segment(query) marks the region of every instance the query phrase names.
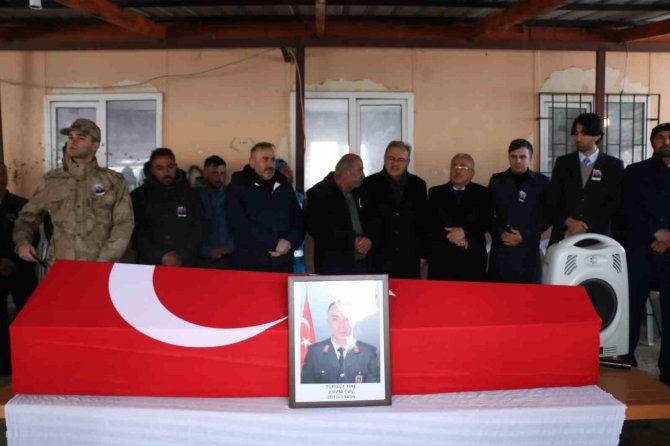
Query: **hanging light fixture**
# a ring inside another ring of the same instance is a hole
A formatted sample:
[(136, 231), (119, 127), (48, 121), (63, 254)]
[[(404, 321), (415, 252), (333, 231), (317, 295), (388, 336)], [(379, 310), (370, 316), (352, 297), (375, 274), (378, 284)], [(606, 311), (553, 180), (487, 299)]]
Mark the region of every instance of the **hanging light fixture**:
[(37, 10), (41, 10), (42, 8), (42, 0), (29, 0), (29, 8), (32, 9)]

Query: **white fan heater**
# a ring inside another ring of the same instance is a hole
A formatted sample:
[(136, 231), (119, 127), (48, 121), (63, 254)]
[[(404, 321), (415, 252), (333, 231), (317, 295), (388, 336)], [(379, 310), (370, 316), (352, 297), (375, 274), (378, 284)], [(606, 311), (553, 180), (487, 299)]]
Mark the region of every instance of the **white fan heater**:
[(629, 299), (627, 266), (625, 252), (622, 246), (612, 238), (597, 234), (578, 234), (549, 247), (545, 260), (543, 271), (543, 284), (584, 286), (596, 311), (602, 321), (600, 336), (600, 357), (614, 356), (627, 354), (629, 341)]

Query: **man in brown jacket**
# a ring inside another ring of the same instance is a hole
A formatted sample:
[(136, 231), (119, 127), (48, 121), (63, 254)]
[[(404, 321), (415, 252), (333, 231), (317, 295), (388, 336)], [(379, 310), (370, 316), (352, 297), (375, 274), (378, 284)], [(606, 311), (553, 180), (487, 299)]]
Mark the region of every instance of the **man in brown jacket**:
[(114, 262), (121, 258), (129, 242), (134, 226), (133, 212), (130, 198), (124, 178), (120, 173), (98, 166), (95, 156), (101, 141), (100, 129), (93, 121), (78, 118), (70, 127), (61, 129), (61, 134), (69, 135), (64, 161), (64, 167), (47, 173), (31, 199), (22, 209), (15, 223), (13, 237), (18, 255), (26, 261), (38, 262), (38, 256), (32, 244), (35, 231), (48, 212), (55, 228), (47, 256), (47, 265), (51, 265), (55, 259), (63, 259)]

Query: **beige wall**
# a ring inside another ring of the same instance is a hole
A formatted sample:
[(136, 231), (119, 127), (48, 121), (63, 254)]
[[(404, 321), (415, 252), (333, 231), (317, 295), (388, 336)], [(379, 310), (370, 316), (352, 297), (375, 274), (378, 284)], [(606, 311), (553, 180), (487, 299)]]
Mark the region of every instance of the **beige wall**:
[[(188, 50), (77, 52), (0, 52), (0, 89), (6, 161), (12, 176), (10, 188), (29, 196), (44, 171), (44, 95), (59, 93), (83, 93), (78, 87), (87, 87), (87, 92), (159, 92), (164, 95), (163, 144), (174, 149), (182, 166), (199, 163), (209, 154), (218, 153), (226, 159), (231, 170), (237, 170), (246, 162), (250, 145), (255, 141), (267, 140), (277, 143), (280, 157), (288, 157), (290, 142), (289, 94), (295, 82), (292, 65), (284, 63), (279, 50), (249, 49)], [(426, 179), (431, 186), (448, 180), (447, 166), (452, 153), (469, 151), (477, 161), (476, 181), (486, 183), (493, 172), (506, 168), (506, 146), (512, 138), (523, 137), (538, 145), (538, 92), (595, 91), (595, 54), (590, 52), (508, 51), (414, 49), (341, 49), (315, 48), (306, 50), (306, 86), (311, 91), (372, 91), (411, 92), (415, 94), (414, 160), (415, 172)], [(607, 93), (629, 92), (670, 94), (670, 77), (664, 75), (670, 67), (670, 54), (608, 53)], [(129, 88), (117, 88), (160, 76), (148, 84)], [(222, 68), (199, 76), (182, 76), (214, 67)], [(670, 115), (670, 102), (661, 106), (661, 119)]]

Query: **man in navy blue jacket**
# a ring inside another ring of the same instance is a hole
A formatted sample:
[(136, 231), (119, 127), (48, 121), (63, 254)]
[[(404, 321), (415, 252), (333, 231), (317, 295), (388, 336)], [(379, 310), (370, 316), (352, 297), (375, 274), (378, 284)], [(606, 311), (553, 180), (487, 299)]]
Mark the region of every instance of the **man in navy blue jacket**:
[(267, 142), (259, 142), (252, 147), (249, 163), (241, 171), (234, 173), (227, 192), (226, 209), (228, 222), (235, 246), (233, 260), (234, 268), (242, 270), (281, 272), (292, 272), (294, 263), (293, 252), (303, 241), (305, 233), (303, 224), (302, 211), (297, 201), (293, 188), (284, 175), (275, 170), (275, 146)]
[(630, 338), (629, 361), (636, 366), (635, 351), (639, 338), (641, 318), (651, 288), (660, 291), (662, 330), (662, 336), (659, 362), (660, 380), (670, 386), (670, 123), (664, 123), (654, 128), (651, 133), (651, 142), (654, 152), (652, 158), (628, 166), (625, 172), (624, 185), (624, 208), (626, 216), (626, 250), (628, 262), (630, 301)]
[(549, 180), (543, 175), (530, 170), (533, 153), (533, 148), (531, 142), (521, 139), (516, 139), (509, 145), (508, 154), (510, 168), (503, 172), (492, 175), (489, 185), (493, 202), (492, 243), (489, 264), (489, 277), (491, 281), (498, 282), (525, 283), (541, 283), (541, 269), (539, 246), (541, 235), (548, 226), (548, 220), (546, 214), (546, 192)]

